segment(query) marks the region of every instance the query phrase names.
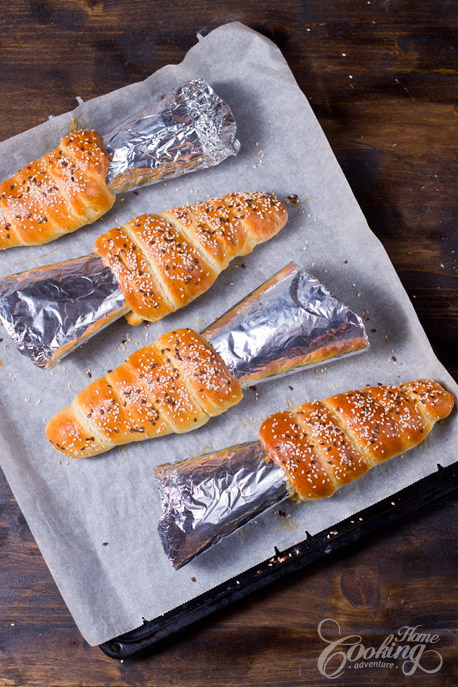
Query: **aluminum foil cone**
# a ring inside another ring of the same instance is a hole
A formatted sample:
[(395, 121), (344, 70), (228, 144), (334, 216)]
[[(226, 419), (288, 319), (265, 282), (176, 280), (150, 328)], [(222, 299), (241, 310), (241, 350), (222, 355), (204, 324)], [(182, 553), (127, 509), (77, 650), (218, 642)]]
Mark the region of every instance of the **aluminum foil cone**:
[(325, 360), (333, 360), (369, 349), (369, 343), (362, 319), (329, 292), (325, 285), (297, 265), (290, 263), (274, 276), (232, 308), (202, 333), (224, 360), (233, 375), (239, 378), (245, 386), (272, 378), (286, 375), (306, 366), (315, 366)]
[(155, 183), (165, 179), (217, 165), (229, 156), (238, 154), (240, 144), (236, 137), (236, 123), (230, 108), (213, 90), (210, 85), (200, 78), (182, 83), (139, 112), (125, 120), (103, 136), (104, 144), (111, 157), (107, 178), (107, 183), (111, 191), (117, 194)]
[(283, 470), (265, 456), (264, 450), (259, 442), (250, 442), (172, 464), (164, 464), (155, 468), (155, 474), (161, 494), (163, 511), (158, 528), (164, 551), (175, 568), (179, 568), (260, 513), (287, 498), (289, 494)]
[(20, 352), (30, 358), (36, 366), (46, 369), (54, 367), (60, 359), (130, 309), (125, 305), (124, 297), (111, 270), (94, 254), (9, 276), (0, 280), (0, 321)]

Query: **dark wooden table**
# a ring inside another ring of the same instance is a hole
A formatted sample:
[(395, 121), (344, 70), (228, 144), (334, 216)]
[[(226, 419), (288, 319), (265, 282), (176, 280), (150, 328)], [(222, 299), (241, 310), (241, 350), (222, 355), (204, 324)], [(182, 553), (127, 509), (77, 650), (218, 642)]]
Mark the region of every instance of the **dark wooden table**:
[[(2, 4), (0, 23), (0, 140), (74, 107), (76, 94), (87, 99), (144, 78), (165, 64), (181, 60), (197, 34), (232, 20), (242, 21), (274, 40), (281, 48), (324, 129), (371, 226), (388, 251), (439, 358), (458, 379), (457, 240), (458, 8), (453, 0), (319, 0), (275, 2), (268, 0), (225, 0), (174, 2), (139, 0), (24, 0)], [(0, 608), (0, 685), (35, 687), (106, 687), (169, 685), (180, 687), (232, 685), (324, 685), (330, 682), (318, 672), (318, 658), (325, 645), (318, 637), (317, 626), (325, 617), (338, 621), (343, 635), (360, 634), (365, 645), (377, 647), (387, 635), (406, 625), (440, 636), (434, 647), (443, 656), (442, 670), (432, 675), (419, 670), (412, 676), (404, 676), (399, 669), (364, 668), (345, 672), (333, 685), (458, 685), (457, 603), (457, 492), (340, 554), (297, 574), (206, 620), (148, 654), (119, 663), (86, 645), (75, 627), (6, 482), (0, 478)]]

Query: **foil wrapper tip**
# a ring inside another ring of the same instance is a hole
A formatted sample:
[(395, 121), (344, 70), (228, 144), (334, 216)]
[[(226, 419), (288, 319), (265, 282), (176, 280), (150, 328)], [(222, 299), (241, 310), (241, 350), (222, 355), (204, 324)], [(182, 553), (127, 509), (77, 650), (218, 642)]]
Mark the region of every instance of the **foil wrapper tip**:
[(292, 373), (302, 368), (341, 358), (367, 350), (369, 343), (362, 318), (330, 293), (326, 286), (306, 271), (293, 263), (289, 264), (232, 308), (202, 333), (225, 361), (232, 374), (238, 377), (245, 386)]
[(201, 79), (194, 79), (183, 83), (163, 95), (139, 112), (123, 121), (103, 137), (105, 147), (111, 158), (107, 178), (108, 187), (115, 194), (129, 191), (183, 174), (217, 165), (229, 156), (237, 155), (241, 145), (236, 136), (236, 123), (229, 105), (217, 95), (210, 85)]
[(270, 460), (266, 460), (265, 452), (259, 442), (248, 442), (239, 445), (174, 463), (156, 467), (154, 473), (161, 495), (163, 511), (158, 527), (158, 531), (165, 553), (174, 567), (178, 569), (231, 533), (245, 524), (259, 513), (287, 498), (289, 492), (283, 470)]
[(12, 275), (0, 280), (0, 321), (20, 352), (28, 357), (36, 365), (44, 369), (51, 369), (67, 354), (114, 321), (129, 311), (113, 274), (95, 254), (75, 259)]

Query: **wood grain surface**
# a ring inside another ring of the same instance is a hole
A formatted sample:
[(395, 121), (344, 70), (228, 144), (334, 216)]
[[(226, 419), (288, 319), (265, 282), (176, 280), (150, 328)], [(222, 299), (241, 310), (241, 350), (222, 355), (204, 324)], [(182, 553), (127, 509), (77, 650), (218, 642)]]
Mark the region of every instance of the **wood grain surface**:
[[(371, 226), (389, 253), (439, 359), (458, 378), (457, 236), (458, 6), (452, 0), (327, 0), (289, 1), (193, 0), (170, 3), (163, 0), (25, 0), (0, 5), (0, 141), (74, 107), (76, 95), (88, 99), (142, 79), (165, 64), (180, 61), (195, 41), (196, 32), (204, 33), (227, 21), (242, 21), (277, 42), (310, 102)], [(449, 497), (331, 559), (295, 575), (198, 624), (147, 654), (118, 663), (86, 644), (77, 631), (3, 476), (0, 480), (0, 685), (19, 687), (112, 687), (171, 685), (178, 687), (233, 685), (327, 685), (331, 682), (318, 671), (318, 658), (325, 645), (316, 633), (319, 622), (327, 617), (339, 622), (342, 635), (360, 634), (366, 646), (378, 646), (386, 636), (403, 626), (422, 626), (422, 631), (440, 635), (435, 647), (444, 661), (440, 672), (403, 675), (400, 669), (363, 668), (345, 672), (333, 685), (458, 685), (457, 602), (457, 497)]]

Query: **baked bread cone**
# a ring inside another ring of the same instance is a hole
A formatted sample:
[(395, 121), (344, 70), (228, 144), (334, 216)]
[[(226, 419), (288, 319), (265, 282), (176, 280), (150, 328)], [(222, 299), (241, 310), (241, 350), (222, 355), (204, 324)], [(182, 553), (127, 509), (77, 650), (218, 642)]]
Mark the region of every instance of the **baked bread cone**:
[(160, 214), (144, 214), (130, 221), (122, 227), (114, 228), (100, 236), (95, 243), (95, 251), (112, 270), (124, 295), (127, 304), (132, 310), (128, 317), (130, 324), (139, 324), (143, 320), (156, 321), (186, 305), (208, 289), (233, 258), (248, 254), (256, 245), (272, 238), (286, 224), (287, 214), (285, 206), (272, 194), (256, 192), (246, 193), (233, 193), (189, 206), (176, 208)]
[(62, 138), (58, 148), (24, 167), (13, 176), (0, 184), (0, 250), (14, 246), (44, 244), (97, 220), (113, 206), (116, 197), (109, 191), (105, 181), (109, 163), (108, 155), (104, 148), (102, 140), (98, 133), (92, 130), (78, 130)]
[(300, 500), (315, 500), (331, 496), (341, 487), (361, 476), (374, 466), (390, 459), (412, 448), (424, 440), (437, 421), (449, 416), (454, 404), (454, 397), (438, 383), (425, 379), (421, 379), (394, 386), (381, 386), (369, 387), (336, 395), (321, 401), (308, 402), (298, 407), (292, 412), (280, 412), (267, 417), (259, 431), (259, 437), (269, 457), (284, 469), (291, 489)]
[(163, 335), (155, 343), (137, 351), (115, 370), (95, 381), (77, 395), (71, 404), (56, 414), (50, 421), (46, 430), (47, 439), (63, 454), (77, 458), (93, 456), (109, 450), (117, 445), (162, 436), (167, 434), (188, 432), (203, 425), (213, 416), (217, 416), (241, 400), (242, 394), (240, 382), (231, 375), (222, 359), (204, 338), (190, 329), (178, 329)]

